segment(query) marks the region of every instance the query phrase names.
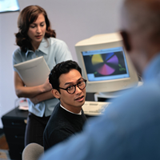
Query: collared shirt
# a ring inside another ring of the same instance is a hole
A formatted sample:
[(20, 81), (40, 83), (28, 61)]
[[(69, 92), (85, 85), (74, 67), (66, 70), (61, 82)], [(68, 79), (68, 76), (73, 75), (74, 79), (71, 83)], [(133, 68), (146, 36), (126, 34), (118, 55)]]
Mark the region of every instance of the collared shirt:
[(158, 78), (160, 75), (160, 71), (159, 67), (160, 59), (159, 61), (160, 57), (160, 53), (158, 56), (154, 57), (150, 63), (145, 70), (143, 74), (143, 78), (145, 82), (148, 82)]
[(82, 132), (81, 133), (71, 137), (69, 140), (59, 144), (51, 149), (40, 158), (40, 160), (49, 160), (53, 158), (53, 157), (57, 160), (69, 160), (74, 158), (74, 160), (116, 160), (152, 160), (150, 159), (159, 160), (160, 158), (160, 93), (160, 54), (155, 57), (145, 70), (143, 76), (144, 80), (144, 84), (142, 86), (129, 90), (125, 92), (117, 98), (113, 99), (111, 104), (106, 108), (104, 115), (88, 120)]
[[(49, 38), (47, 39), (43, 39), (39, 46), (39, 47), (36, 51), (28, 50), (26, 52), (22, 52), (20, 48), (14, 51), (13, 56), (13, 65), (22, 62), (38, 57), (43, 56), (51, 71), (56, 64), (66, 60), (71, 60), (72, 58), (70, 51), (69, 51), (67, 46), (66, 43), (61, 40), (54, 38)], [(55, 105), (59, 102), (59, 100), (55, 98), (47, 100), (46, 100), (35, 105), (28, 99), (29, 107), (29, 111), (34, 114), (40, 117), (44, 116), (42, 115), (49, 116), (50, 116), (53, 110)], [(13, 67), (15, 72), (17, 72), (16, 68)]]

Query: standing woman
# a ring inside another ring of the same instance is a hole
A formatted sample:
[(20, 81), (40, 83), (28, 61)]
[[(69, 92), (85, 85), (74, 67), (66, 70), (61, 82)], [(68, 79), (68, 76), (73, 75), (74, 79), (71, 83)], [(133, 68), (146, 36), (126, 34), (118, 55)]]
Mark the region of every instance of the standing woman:
[[(48, 65), (50, 70), (58, 63), (67, 60), (72, 59), (71, 53), (68, 49), (67, 45), (63, 41), (56, 39), (56, 35), (55, 31), (51, 29), (50, 22), (48, 18), (47, 14), (45, 10), (39, 6), (35, 5), (30, 5), (32, 6), (28, 6), (21, 11), (18, 20), (18, 27), (19, 31), (15, 34), (16, 38), (16, 44), (20, 47), (14, 51), (13, 56), (13, 65), (41, 56), (43, 56)], [(22, 80), (18, 74), (17, 70), (13, 66), (14, 70), (14, 82), (16, 95), (19, 97), (25, 97), (28, 99), (29, 107), (29, 111), (26, 128), (25, 135), (25, 146), (30, 143), (33, 142), (43, 145), (43, 132), (47, 122), (55, 106), (59, 101), (55, 98), (54, 98), (51, 92), (51, 87), (49, 83), (48, 78), (45, 83), (41, 85), (32, 87), (27, 87)]]

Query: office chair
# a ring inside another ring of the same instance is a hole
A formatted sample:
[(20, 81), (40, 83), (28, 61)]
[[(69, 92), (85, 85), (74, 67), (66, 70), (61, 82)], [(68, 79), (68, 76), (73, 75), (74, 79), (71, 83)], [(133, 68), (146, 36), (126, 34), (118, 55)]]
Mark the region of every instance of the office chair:
[(36, 143), (31, 143), (27, 145), (24, 149), (22, 153), (22, 160), (38, 160), (38, 159), (44, 152), (44, 147)]

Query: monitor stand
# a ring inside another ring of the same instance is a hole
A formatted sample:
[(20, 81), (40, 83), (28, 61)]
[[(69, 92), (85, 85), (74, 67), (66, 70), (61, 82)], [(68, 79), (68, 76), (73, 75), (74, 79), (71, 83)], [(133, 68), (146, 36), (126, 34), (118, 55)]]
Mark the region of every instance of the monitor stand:
[(109, 100), (114, 98), (118, 96), (119, 94), (118, 90), (117, 92), (99, 92), (94, 94), (94, 97), (95, 101), (100, 101), (104, 102), (105, 100), (105, 102), (109, 101)]
[[(126, 89), (118, 91), (112, 92), (98, 92), (94, 94), (94, 100), (96, 101), (100, 101), (104, 102), (105, 100), (105, 102), (109, 101), (109, 100), (119, 96), (121, 94), (122, 94), (123, 91), (127, 90), (127, 87)], [(134, 87), (138, 87), (144, 84), (143, 83), (142, 81), (139, 81), (137, 86), (132, 86)]]

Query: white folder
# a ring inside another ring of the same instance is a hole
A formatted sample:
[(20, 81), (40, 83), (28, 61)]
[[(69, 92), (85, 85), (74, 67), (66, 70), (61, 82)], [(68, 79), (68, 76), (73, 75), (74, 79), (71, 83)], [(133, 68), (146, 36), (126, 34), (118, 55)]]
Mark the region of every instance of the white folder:
[(14, 65), (14, 66), (17, 70), (19, 75), (23, 81), (26, 86), (35, 86), (40, 85), (44, 83), (48, 77), (50, 72), (50, 70), (43, 56), (30, 60), (20, 63)]

